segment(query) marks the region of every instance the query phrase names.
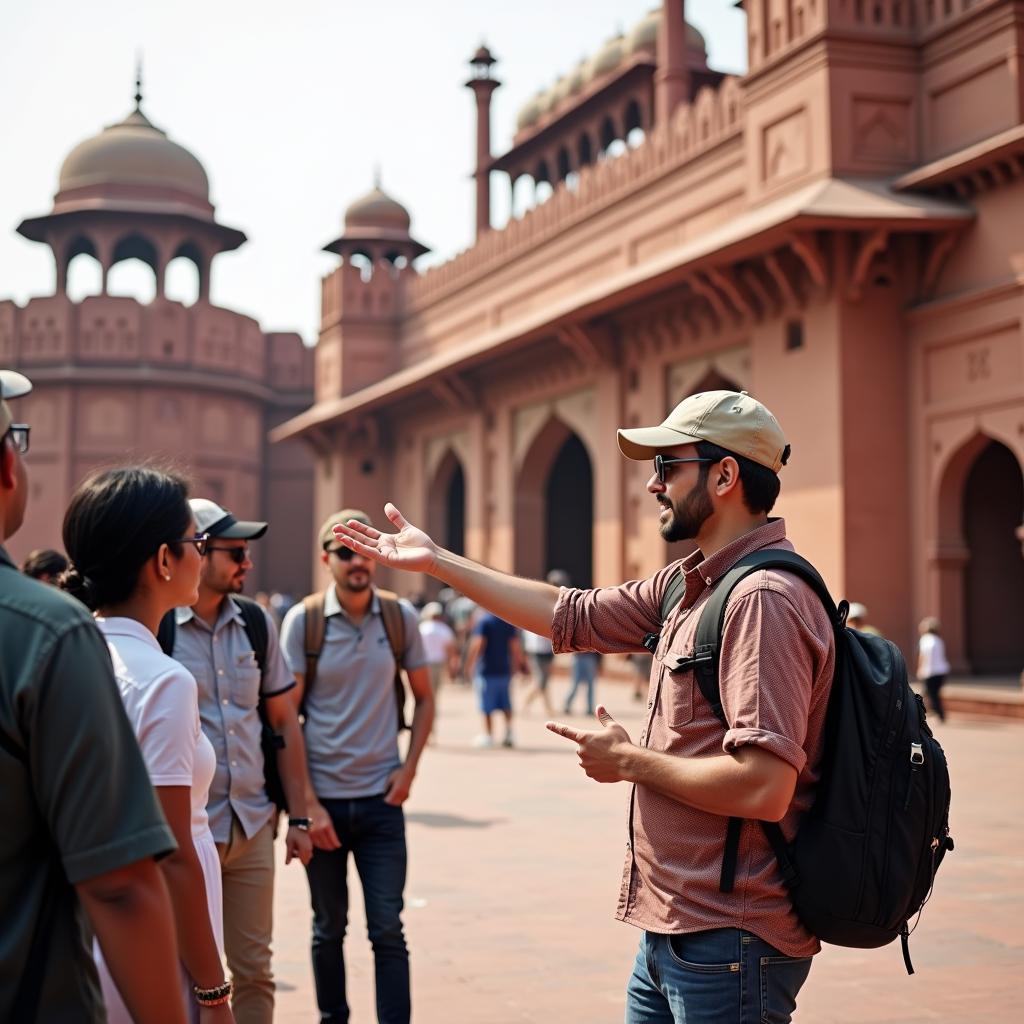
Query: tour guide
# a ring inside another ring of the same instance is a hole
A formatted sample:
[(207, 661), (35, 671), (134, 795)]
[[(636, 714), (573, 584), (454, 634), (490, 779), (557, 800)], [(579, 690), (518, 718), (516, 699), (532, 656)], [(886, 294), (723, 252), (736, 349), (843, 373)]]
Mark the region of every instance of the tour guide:
[[(798, 922), (773, 853), (756, 820), (779, 821), (788, 841), (813, 800), (835, 657), (832, 626), (819, 599), (805, 582), (784, 571), (762, 570), (745, 577), (729, 598), (722, 635), (719, 674), (725, 729), (697, 687), (692, 670), (670, 671), (678, 657), (692, 655), (698, 617), (717, 581), (741, 558), (763, 548), (792, 550), (782, 519), (769, 519), (790, 447), (770, 410), (744, 392), (715, 391), (693, 395), (679, 404), (659, 427), (618, 430), (618, 446), (627, 459), (655, 461), (646, 489), (660, 505), (660, 534), (666, 541), (696, 540), (700, 549), (643, 580), (592, 590), (572, 589), (508, 575), (442, 549), (390, 504), (384, 510), (398, 532), (389, 536), (355, 521), (334, 527), (337, 540), (388, 566), (431, 574), (511, 623), (552, 638), (554, 651), (639, 652), (645, 634), (659, 634), (650, 682), (647, 718), (635, 743), (602, 705), (596, 709), (600, 728), (590, 732), (551, 722), (548, 729), (576, 743), (581, 767), (595, 781), (634, 783), (617, 917), (644, 930), (627, 989), (626, 1024), (691, 1021), (789, 1021), (819, 942)], [(727, 817), (743, 818), (732, 891), (719, 891)], [(662, 624), (661, 602), (680, 571), (685, 585), (681, 599)]]

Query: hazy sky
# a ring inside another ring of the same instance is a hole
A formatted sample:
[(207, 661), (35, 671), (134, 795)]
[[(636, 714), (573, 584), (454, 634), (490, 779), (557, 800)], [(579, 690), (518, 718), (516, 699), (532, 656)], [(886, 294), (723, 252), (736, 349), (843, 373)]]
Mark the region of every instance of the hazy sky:
[[(380, 164), (383, 188), (411, 210), (413, 234), (435, 251), (424, 260), (446, 259), (471, 243), (473, 226), (474, 113), (466, 61), (483, 39), (499, 60), (493, 74), (503, 82), (492, 103), (492, 142), (496, 154), (509, 147), (518, 107), (621, 29), (628, 31), (656, 0), (448, 0), (433, 3), (409, 0), (291, 0), (290, 4), (260, 0), (176, 0), (172, 3), (107, 0), (0, 0), (0, 297), (19, 301), (53, 292), (54, 263), (47, 247), (27, 241), (14, 231), (21, 218), (49, 211), (63, 159), (73, 146), (131, 111), (136, 52), (144, 58), (144, 110), (152, 122), (196, 155), (207, 170), (218, 221), (245, 231), (249, 240), (239, 251), (217, 257), (213, 268), (212, 301), (257, 317), (265, 330), (298, 330), (309, 343), (317, 336), (320, 279), (338, 260), (319, 249), (339, 234), (343, 209), (372, 186), (374, 166)], [(742, 72), (745, 60), (744, 15), (728, 0), (688, 0), (687, 17), (708, 40), (710, 65), (723, 71)], [(496, 174), (491, 181), (496, 224), (508, 214), (508, 179)]]

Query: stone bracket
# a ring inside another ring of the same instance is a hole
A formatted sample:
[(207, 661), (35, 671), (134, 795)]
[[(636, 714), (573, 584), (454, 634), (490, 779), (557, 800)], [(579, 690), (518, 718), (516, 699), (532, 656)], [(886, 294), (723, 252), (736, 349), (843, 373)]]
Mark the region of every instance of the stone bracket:
[(816, 287), (823, 289), (827, 288), (828, 282), (828, 270), (826, 261), (814, 232), (795, 232), (789, 240), (791, 248), (803, 263)]
[(847, 294), (850, 301), (856, 302), (860, 300), (870, 267), (875, 257), (887, 248), (889, 237), (888, 231), (880, 229), (861, 237), (860, 244), (851, 273)]
[(556, 333), (558, 341), (574, 355), (583, 367), (606, 367), (612, 362), (606, 341), (601, 332), (588, 325), (571, 323), (560, 326)]

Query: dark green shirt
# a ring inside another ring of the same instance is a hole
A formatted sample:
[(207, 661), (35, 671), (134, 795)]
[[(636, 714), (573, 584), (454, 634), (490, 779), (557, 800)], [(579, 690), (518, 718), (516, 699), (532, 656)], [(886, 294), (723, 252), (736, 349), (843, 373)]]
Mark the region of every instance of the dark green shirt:
[(58, 590), (22, 576), (0, 545), (0, 1021), (92, 1022), (106, 1020), (84, 920), (73, 885), (144, 859), (172, 851), (176, 845), (160, 809), (115, 683), (105, 642), (84, 606)]

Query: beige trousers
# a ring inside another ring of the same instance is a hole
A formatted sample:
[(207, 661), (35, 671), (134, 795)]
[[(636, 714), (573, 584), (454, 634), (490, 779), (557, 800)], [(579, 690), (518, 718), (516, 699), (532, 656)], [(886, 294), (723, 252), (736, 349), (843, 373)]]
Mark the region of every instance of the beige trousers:
[(274, 851), (273, 824), (269, 823), (248, 839), (239, 821), (233, 815), (230, 842), (216, 844), (221, 863), (225, 953), (234, 988), (232, 1007), (237, 1024), (272, 1024), (274, 1009), (274, 985), (271, 966), (271, 943), (273, 915)]

